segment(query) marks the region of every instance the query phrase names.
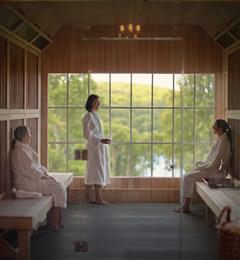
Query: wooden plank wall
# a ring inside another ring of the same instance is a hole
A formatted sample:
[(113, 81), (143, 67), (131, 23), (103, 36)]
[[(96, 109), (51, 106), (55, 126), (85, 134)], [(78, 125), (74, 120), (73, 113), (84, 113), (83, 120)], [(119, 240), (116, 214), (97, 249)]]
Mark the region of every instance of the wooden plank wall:
[[(97, 40), (98, 36), (110, 36), (116, 34), (116, 28), (106, 27), (95, 27), (88, 31), (70, 27), (65, 27), (58, 32), (53, 39), (53, 43), (42, 55), (42, 92), (41, 111), (42, 122), (41, 147), (42, 163), (47, 167), (47, 73), (78, 73), (83, 72), (110, 73), (183, 73), (216, 73), (217, 79), (217, 87), (221, 92), (222, 62), (222, 51), (207, 34), (202, 28), (195, 26), (181, 26), (177, 27), (163, 26), (152, 26), (154, 27), (144, 28), (145, 35), (150, 37), (153, 36), (182, 39), (175, 41), (166, 40), (156, 41), (131, 41)], [(221, 106), (221, 100), (222, 96), (218, 95), (216, 102)], [(95, 38), (96, 40), (82, 40), (83, 35), (85, 37)]]
[[(7, 134), (7, 121), (0, 121), (0, 156), (0, 171), (1, 173), (5, 173), (7, 170), (7, 142), (6, 138)], [(2, 196), (1, 195), (2, 194), (6, 191), (6, 175), (4, 174), (0, 174), (0, 198), (0, 200)]]
[[(137, 177), (133, 178), (123, 177), (113, 177), (111, 180), (111, 185), (106, 186), (103, 191), (104, 198), (109, 201), (114, 202), (127, 202), (125, 201), (134, 202), (175, 202), (179, 201), (180, 194), (179, 191), (179, 178), (141, 178)], [(69, 190), (69, 202), (81, 202), (85, 201), (85, 193), (84, 178), (74, 178)]]
[(20, 42), (0, 33), (0, 97), (0, 141), (1, 139), (0, 148), (0, 199), (10, 196), (11, 186), (12, 184), (10, 170), (10, 157), (11, 143), (13, 136), (14, 129), (19, 125), (28, 124), (32, 130), (33, 140), (32, 145), (37, 152), (40, 146), (39, 140), (40, 134), (39, 128), (40, 126), (40, 104), (39, 100), (40, 82), (40, 65), (39, 67), (40, 58), (39, 54), (25, 46)]
[[(236, 111), (239, 115), (240, 113), (240, 89), (239, 85), (240, 79), (240, 50), (237, 50), (229, 55), (228, 64), (228, 109), (231, 110)], [(232, 170), (232, 174), (236, 179), (240, 180), (240, 163), (239, 165), (240, 157), (240, 150), (239, 152), (240, 144), (240, 117), (235, 119), (231, 119), (230, 115), (229, 117), (229, 122), (231, 129), (232, 127), (233, 145), (233, 151)]]

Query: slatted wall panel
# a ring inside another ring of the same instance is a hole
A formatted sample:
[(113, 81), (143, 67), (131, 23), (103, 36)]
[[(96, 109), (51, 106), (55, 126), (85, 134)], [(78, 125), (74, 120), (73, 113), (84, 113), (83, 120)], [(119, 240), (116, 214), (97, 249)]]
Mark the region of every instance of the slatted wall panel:
[(0, 52), (1, 50), (0, 57), (0, 109), (6, 109), (7, 107), (7, 42), (5, 38), (0, 37)]
[(6, 192), (6, 174), (8, 170), (7, 167), (7, 160), (8, 156), (7, 151), (7, 138), (6, 140), (7, 132), (7, 121), (0, 121), (0, 160), (0, 194)]
[[(207, 33), (197, 26), (183, 26), (179, 27), (178, 31), (173, 30), (171, 26), (157, 26), (152, 29), (150, 27), (147, 33), (150, 38), (153, 35), (161, 38), (166, 38), (166, 40), (147, 40), (138, 41), (124, 40), (120, 41), (114, 40), (97, 40), (99, 34), (96, 27), (96, 32), (87, 36), (96, 40), (81, 40), (84, 33), (81, 29), (76, 29), (67, 27), (60, 30), (53, 39), (53, 44), (43, 53), (42, 60), (42, 66), (50, 73), (69, 72), (76, 73), (89, 71), (98, 73), (130, 73), (144, 73), (148, 72), (163, 73), (180, 73), (184, 70), (185, 73), (210, 73), (221, 72), (222, 55), (222, 51), (207, 34)], [(106, 28), (106, 35), (111, 34), (111, 27)], [(102, 28), (98, 29), (103, 34)]]
[(228, 109), (231, 110), (240, 110), (240, 64), (240, 50), (229, 55), (228, 72), (228, 87), (229, 85), (228, 92)]
[(25, 65), (24, 58), (24, 49), (20, 47), (13, 43), (10, 43), (10, 58), (9, 63), (10, 61), (9, 74), (9, 86), (10, 90), (9, 95), (10, 108), (15, 109), (23, 109), (24, 107), (24, 72), (25, 74), (24, 67), (24, 63)]
[(32, 119), (27, 119), (26, 121), (26, 125), (30, 128), (32, 136), (32, 140), (31, 145), (36, 152), (38, 151), (38, 119), (36, 118), (30, 118)]
[[(240, 80), (240, 50), (237, 51), (229, 55), (228, 68), (228, 109), (231, 110), (236, 110), (239, 114), (240, 108), (240, 84), (239, 86)], [(240, 180), (240, 163), (239, 165), (240, 158), (240, 154), (239, 150), (240, 146), (240, 118), (236, 119), (229, 119), (229, 122), (233, 132), (233, 153), (232, 168), (232, 172), (234, 177)]]
[(13, 138), (13, 133), (15, 128), (20, 125), (29, 124), (30, 128), (32, 128), (33, 134), (32, 146), (38, 153), (39, 141), (39, 126), (38, 122), (40, 113), (39, 106), (39, 99), (40, 77), (39, 54), (17, 39), (13, 38), (9, 35), (8, 37), (0, 32), (0, 200), (11, 196), (12, 179), (11, 177), (10, 164), (11, 142)]
[(35, 55), (29, 52), (27, 52), (27, 62), (26, 85), (26, 108), (31, 109), (37, 109), (38, 107), (38, 57)]
[(229, 122), (230, 126), (232, 130), (233, 141), (232, 146), (233, 151), (232, 164), (231, 173), (232, 171), (232, 176), (237, 179), (240, 180), (240, 163), (239, 165), (240, 157), (240, 150), (239, 152), (240, 144), (240, 120), (234, 120), (230, 119)]

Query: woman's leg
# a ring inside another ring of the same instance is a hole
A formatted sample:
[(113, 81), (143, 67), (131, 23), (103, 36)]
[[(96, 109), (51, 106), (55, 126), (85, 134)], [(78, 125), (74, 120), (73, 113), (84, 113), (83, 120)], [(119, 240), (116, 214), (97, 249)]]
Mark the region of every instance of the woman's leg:
[(92, 191), (93, 185), (85, 185), (86, 187), (86, 200), (89, 204), (90, 203), (94, 201), (92, 198)]
[(190, 209), (191, 200), (194, 190), (195, 182), (198, 181), (202, 180), (203, 177), (205, 177), (205, 173), (203, 173), (199, 171), (195, 171), (188, 174), (185, 174), (183, 177), (183, 204), (178, 208), (173, 211), (178, 212), (188, 213)]
[(61, 227), (62, 223), (61, 225), (62, 220), (61, 211), (62, 209), (59, 207), (52, 207), (48, 213), (47, 216), (47, 221), (49, 225), (51, 225), (54, 230), (55, 231), (59, 231), (57, 230)]
[(102, 185), (99, 185), (95, 184), (95, 191), (96, 199), (96, 203), (103, 204), (107, 204), (109, 203), (105, 201), (102, 196)]

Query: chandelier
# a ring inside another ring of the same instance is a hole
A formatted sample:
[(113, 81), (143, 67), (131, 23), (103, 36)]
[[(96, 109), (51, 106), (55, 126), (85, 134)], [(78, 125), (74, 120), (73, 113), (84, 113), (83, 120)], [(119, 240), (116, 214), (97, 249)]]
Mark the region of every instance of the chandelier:
[(138, 38), (138, 34), (139, 35), (141, 30), (141, 26), (138, 24), (135, 25), (131, 23), (130, 23), (126, 25), (122, 24), (119, 27), (119, 38)]

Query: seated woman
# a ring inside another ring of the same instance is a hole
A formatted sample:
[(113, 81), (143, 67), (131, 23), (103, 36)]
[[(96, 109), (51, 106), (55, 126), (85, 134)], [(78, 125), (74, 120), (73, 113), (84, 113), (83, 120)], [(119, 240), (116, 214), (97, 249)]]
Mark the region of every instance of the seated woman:
[(215, 178), (217, 174), (219, 174), (218, 170), (222, 159), (223, 160), (225, 169), (228, 170), (230, 165), (231, 155), (231, 130), (228, 125), (226, 121), (221, 119), (217, 119), (213, 126), (213, 132), (217, 135), (217, 139), (215, 143), (212, 147), (210, 153), (209, 153), (205, 162), (200, 161), (196, 163), (196, 168), (191, 172), (183, 176), (183, 203), (180, 207), (175, 210), (175, 212), (180, 212), (187, 213), (189, 212), (190, 204), (194, 189), (195, 183), (196, 181), (200, 181), (204, 178)]
[(14, 185), (16, 189), (34, 192), (39, 192), (45, 195), (53, 195), (53, 207), (48, 214), (48, 222), (56, 232), (62, 225), (62, 208), (66, 208), (66, 189), (58, 182), (52, 177), (47, 174), (47, 169), (40, 164), (39, 158), (36, 152), (31, 148), (30, 144), (32, 136), (30, 130), (27, 126), (20, 126), (15, 129), (14, 134), (14, 138), (12, 142), (11, 163), (11, 167), (14, 179)]

